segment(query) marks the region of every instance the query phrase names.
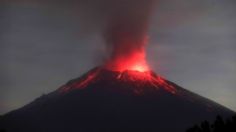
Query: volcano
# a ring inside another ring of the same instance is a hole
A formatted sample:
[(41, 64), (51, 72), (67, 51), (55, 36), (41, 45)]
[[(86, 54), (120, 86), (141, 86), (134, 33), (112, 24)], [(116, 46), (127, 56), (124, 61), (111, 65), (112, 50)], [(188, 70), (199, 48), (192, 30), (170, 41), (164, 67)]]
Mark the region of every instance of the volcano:
[(123, 70), (125, 71), (113, 71), (103, 67), (97, 67), (80, 77), (70, 81), (55, 91), (46, 95), (41, 96), (29, 104), (17, 110), (11, 112), (3, 116), (0, 121), (0, 128), (4, 129), (8, 132), (150, 132), (154, 131), (165, 132), (183, 132), (189, 127), (204, 120), (212, 121), (218, 115), (225, 117), (235, 114), (234, 112), (210, 100), (193, 93), (167, 80), (151, 71)]

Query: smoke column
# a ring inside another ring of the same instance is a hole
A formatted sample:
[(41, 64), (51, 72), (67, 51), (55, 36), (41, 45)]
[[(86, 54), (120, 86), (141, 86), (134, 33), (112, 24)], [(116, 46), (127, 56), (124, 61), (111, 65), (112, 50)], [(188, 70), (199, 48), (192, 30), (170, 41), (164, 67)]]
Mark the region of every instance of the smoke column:
[(124, 70), (134, 70), (143, 71), (148, 70), (148, 66), (146, 60), (145, 47), (147, 43), (148, 39), (147, 32), (150, 13), (153, 0), (121, 0), (117, 1), (112, 1), (116, 8), (110, 8), (110, 13), (107, 19), (107, 27), (105, 30), (105, 36), (107, 47), (110, 53), (110, 57), (106, 65), (109, 68), (113, 70), (123, 71)]

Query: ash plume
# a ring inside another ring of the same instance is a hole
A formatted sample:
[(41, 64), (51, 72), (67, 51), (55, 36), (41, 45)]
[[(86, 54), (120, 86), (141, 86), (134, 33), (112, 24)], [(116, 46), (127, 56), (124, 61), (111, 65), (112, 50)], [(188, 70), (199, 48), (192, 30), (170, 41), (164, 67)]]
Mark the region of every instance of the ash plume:
[(154, 1), (152, 0), (123, 0), (119, 1), (113, 1), (115, 7), (111, 8), (110, 13), (107, 19), (107, 26), (104, 31), (105, 33), (106, 44), (108, 49), (110, 53), (110, 57), (108, 61), (109, 68), (110, 67), (116, 67), (118, 63), (126, 63), (126, 61), (139, 61), (139, 63), (144, 63), (140, 65), (146, 64), (145, 53), (145, 46), (147, 42), (147, 33), (151, 7)]
[(130, 52), (135, 49), (138, 50), (142, 49), (145, 43), (146, 35), (147, 35), (148, 21), (152, 0), (122, 0), (115, 3), (115, 9), (112, 9), (108, 12), (112, 12), (108, 15), (107, 26), (105, 30), (105, 38), (107, 42), (108, 47), (112, 50), (112, 56), (115, 56), (121, 54), (126, 54)]
[[(74, 3), (76, 10), (75, 11), (83, 22), (83, 26), (90, 28), (89, 30), (96, 31), (100, 32), (104, 38), (106, 49), (107, 54), (105, 60), (106, 65), (112, 66), (121, 61), (124, 62), (128, 58), (132, 60), (137, 59), (142, 63), (146, 63), (145, 58), (145, 46), (147, 42), (147, 34), (149, 19), (151, 11), (151, 8), (155, 0), (78, 0), (76, 1), (70, 0), (65, 2), (70, 5)], [(66, 5), (64, 0), (60, 0), (56, 2), (62, 3), (65, 7)], [(132, 55), (137, 54), (134, 56)]]

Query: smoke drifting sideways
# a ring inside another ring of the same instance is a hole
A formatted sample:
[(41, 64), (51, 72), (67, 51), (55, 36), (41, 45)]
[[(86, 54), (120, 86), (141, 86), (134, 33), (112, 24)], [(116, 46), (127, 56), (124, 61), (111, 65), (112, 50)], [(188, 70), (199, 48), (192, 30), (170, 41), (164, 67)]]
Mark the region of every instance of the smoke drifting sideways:
[(148, 41), (148, 37), (147, 33), (149, 20), (151, 15), (151, 11), (153, 4), (156, 0), (40, 0), (20, 0), (21, 2), (42, 4), (44, 5), (48, 5), (51, 7), (60, 8), (60, 6), (66, 7), (75, 9), (74, 11), (78, 16), (82, 24), (78, 26), (87, 27), (89, 31), (98, 29), (101, 35), (104, 39), (106, 50), (105, 57), (102, 59), (105, 67), (112, 70), (122, 71), (128, 69), (142, 71), (146, 71), (150, 68), (147, 64), (146, 59), (145, 47)]

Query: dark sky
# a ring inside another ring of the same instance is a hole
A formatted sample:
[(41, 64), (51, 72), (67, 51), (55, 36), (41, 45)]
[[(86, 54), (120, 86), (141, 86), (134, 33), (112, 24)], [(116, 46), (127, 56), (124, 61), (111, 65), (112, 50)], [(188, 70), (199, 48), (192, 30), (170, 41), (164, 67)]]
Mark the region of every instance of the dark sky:
[[(70, 0), (66, 2), (50, 0), (50, 3), (45, 0), (40, 2), (35, 0), (17, 0), (4, 3), (0, 1), (0, 98), (0, 115), (24, 105), (41, 95), (55, 90), (60, 86), (69, 80), (79, 76), (95, 66), (101, 64), (104, 56), (106, 56), (105, 43), (101, 29), (104, 28), (102, 16), (101, 15), (102, 11), (98, 13), (95, 7), (83, 3), (78, 7)], [(158, 0), (152, 13), (149, 30), (150, 41), (147, 47), (148, 61), (154, 71), (170, 80), (187, 89), (209, 98), (230, 108), (236, 110), (236, 23), (236, 4), (235, 0)], [(102, 5), (105, 4), (97, 0), (98, 4)], [(104, 2), (108, 0), (101, 0)]]

